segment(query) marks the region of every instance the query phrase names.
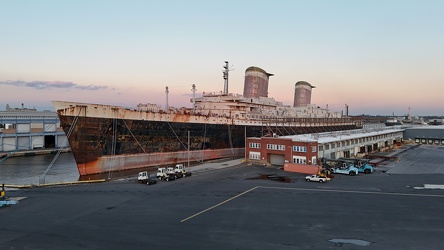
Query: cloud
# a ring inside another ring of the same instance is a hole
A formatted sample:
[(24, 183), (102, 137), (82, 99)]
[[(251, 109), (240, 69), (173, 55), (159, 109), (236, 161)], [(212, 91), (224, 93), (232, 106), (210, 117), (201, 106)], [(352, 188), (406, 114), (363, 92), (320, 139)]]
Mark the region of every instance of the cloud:
[(13, 86), (26, 87), (38, 89), (51, 89), (51, 88), (70, 89), (93, 90), (108, 89), (108, 86), (93, 85), (89, 85), (85, 86), (76, 84), (72, 82), (54, 81), (18, 81), (20, 80), (14, 81), (9, 80), (7, 81), (0, 81), (0, 85), (9, 85)]

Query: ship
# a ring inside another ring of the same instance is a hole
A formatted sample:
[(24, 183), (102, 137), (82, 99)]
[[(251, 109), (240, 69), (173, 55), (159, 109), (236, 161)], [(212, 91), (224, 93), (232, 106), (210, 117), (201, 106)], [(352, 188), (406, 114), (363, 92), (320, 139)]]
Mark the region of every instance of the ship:
[[(61, 126), (65, 132), (81, 176), (188, 162), (201, 162), (216, 159), (232, 157), (245, 157), (245, 142), (247, 137), (276, 136), (358, 129), (362, 127), (363, 123), (343, 116), (338, 112), (333, 112), (310, 103), (312, 85), (302, 80), (295, 84), (295, 106), (286, 105), (268, 96), (268, 78), (273, 75), (258, 67), (252, 66), (245, 70), (244, 95), (228, 93), (228, 63), (226, 60), (223, 72), (224, 80), (224, 91), (204, 93), (196, 98), (196, 87), (193, 83), (193, 96), (190, 100), (192, 108), (173, 108), (167, 104), (164, 108), (155, 104), (139, 104), (135, 109), (112, 105), (59, 101), (53, 101)], [(166, 87), (166, 96), (168, 100), (168, 87)]]
[(390, 118), (386, 120), (385, 123), (386, 126), (390, 126), (403, 125), (403, 123), (402, 119), (396, 118)]

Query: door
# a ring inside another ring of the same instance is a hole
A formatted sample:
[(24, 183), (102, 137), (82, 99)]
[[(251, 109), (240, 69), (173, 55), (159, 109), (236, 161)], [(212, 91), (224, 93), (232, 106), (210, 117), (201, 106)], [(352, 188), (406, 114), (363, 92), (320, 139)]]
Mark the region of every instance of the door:
[(283, 155), (270, 154), (269, 160), (270, 158), (270, 164), (275, 165), (279, 165), (283, 166), (285, 162), (285, 156)]

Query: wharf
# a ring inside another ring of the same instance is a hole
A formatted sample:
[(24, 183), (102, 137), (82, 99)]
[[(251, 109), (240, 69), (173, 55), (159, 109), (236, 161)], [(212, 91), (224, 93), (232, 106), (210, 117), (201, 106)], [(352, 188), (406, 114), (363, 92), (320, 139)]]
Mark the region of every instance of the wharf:
[[(444, 219), (441, 215), (444, 204), (444, 193), (435, 187), (442, 187), (442, 175), (430, 174), (389, 174), (389, 172), (377, 171), (371, 174), (354, 176), (340, 175), (325, 183), (306, 182), (302, 174), (284, 172), (278, 168), (244, 164), (234, 165), (239, 159), (190, 166), (193, 176), (170, 182), (159, 182), (155, 185), (142, 185), (131, 179), (120, 179), (104, 183), (12, 190), (6, 194), (21, 199), (18, 204), (0, 209), (2, 221), (0, 244), (0, 249), (117, 249), (140, 248), (167, 249), (334, 249), (339, 247), (343, 249), (395, 249), (444, 249), (444, 243), (441, 238)], [(430, 150), (427, 160), (415, 165), (416, 170), (427, 173), (432, 167), (444, 172), (444, 166), (437, 161), (443, 159), (442, 149), (420, 146), (405, 154), (401, 154), (399, 164), (414, 160), (414, 156)], [(293, 182), (281, 182), (256, 178), (265, 173), (290, 176)], [(405, 165), (397, 165), (390, 169), (405, 169)]]
[(67, 152), (71, 152), (71, 149), (69, 148), (64, 148), (60, 149), (54, 148), (50, 148), (52, 149), (40, 149), (26, 150), (14, 151), (4, 152), (6, 151), (0, 152), (0, 159), (7, 157), (12, 157), (31, 156), (48, 154), (55, 154), (59, 151), (61, 151), (63, 153)]
[(370, 159), (369, 164), (375, 166), (383, 165), (387, 163), (386, 161), (399, 159), (398, 158), (398, 156), (403, 153), (407, 151), (415, 148), (421, 145), (417, 144), (406, 144), (408, 145), (404, 145), (401, 147), (390, 150), (392, 151), (384, 152), (379, 152), (371, 154), (367, 157)]

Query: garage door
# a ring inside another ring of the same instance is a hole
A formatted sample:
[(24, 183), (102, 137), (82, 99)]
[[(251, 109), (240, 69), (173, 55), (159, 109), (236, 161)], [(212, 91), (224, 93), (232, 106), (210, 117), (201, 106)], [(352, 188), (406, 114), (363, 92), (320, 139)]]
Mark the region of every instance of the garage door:
[(12, 151), (16, 150), (16, 138), (3, 138), (3, 151)]
[(285, 161), (285, 157), (284, 155), (280, 155), (270, 154), (270, 164), (275, 165), (281, 165), (283, 166)]

